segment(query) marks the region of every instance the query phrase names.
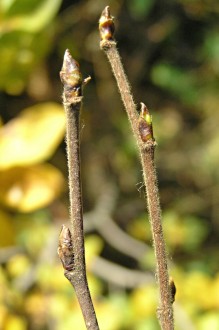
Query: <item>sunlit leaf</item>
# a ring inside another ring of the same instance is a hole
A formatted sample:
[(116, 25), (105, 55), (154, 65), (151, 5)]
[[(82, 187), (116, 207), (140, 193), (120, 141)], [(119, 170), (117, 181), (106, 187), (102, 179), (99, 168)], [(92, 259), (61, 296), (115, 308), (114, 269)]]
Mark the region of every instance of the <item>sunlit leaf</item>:
[(51, 165), (48, 164), (38, 165), (26, 168), (12, 168), (6, 171), (0, 171), (0, 201), (6, 206), (15, 210), (23, 212), (30, 212), (43, 207), (47, 205), (54, 200), (63, 188), (63, 184), (64, 180), (62, 175), (60, 171)]
[(60, 105), (53, 103), (44, 103), (25, 109), (20, 115), (20, 116), (12, 120), (0, 129), (0, 169), (6, 169), (15, 166), (23, 166), (37, 163), (50, 157), (53, 153), (63, 138), (65, 130), (65, 118), (63, 109)]
[(1, 0), (0, 7), (0, 12), (7, 12), (16, 0)]
[(218, 311), (214, 311), (216, 312), (212, 312), (202, 315), (198, 321), (198, 330), (207, 330), (205, 329), (218, 330), (219, 328), (219, 316)]
[(7, 321), (5, 325), (5, 330), (23, 330), (27, 328), (27, 322), (24, 317), (19, 317), (21, 316), (11, 314), (7, 317)]

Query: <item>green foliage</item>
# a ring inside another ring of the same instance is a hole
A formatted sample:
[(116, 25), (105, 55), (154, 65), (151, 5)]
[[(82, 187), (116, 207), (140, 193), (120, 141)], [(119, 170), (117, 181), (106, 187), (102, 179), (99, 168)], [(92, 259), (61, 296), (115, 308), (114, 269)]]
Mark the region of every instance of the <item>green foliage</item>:
[(0, 73), (0, 88), (11, 94), (20, 94), (24, 89), (30, 73), (39, 62), (48, 52), (51, 46), (51, 29), (49, 29), (49, 25), (56, 14), (62, 1), (60, 0), (50, 0), (32, 1), (16, 0), (9, 2), (5, 1), (0, 8), (0, 15), (1, 19), (0, 24), (0, 60), (1, 64)]
[(136, 1), (129, 0), (128, 2), (128, 6), (131, 14), (134, 18), (138, 19), (142, 19), (146, 17), (150, 13), (150, 9), (152, 8), (154, 4), (154, 0), (134, 0)]
[(187, 103), (194, 104), (197, 102), (197, 89), (194, 75), (188, 72), (186, 72), (179, 68), (163, 63), (164, 64), (160, 63), (153, 67), (152, 74), (152, 79), (153, 83), (154, 83), (160, 87), (164, 88), (170, 93), (174, 96), (178, 96), (182, 101)]

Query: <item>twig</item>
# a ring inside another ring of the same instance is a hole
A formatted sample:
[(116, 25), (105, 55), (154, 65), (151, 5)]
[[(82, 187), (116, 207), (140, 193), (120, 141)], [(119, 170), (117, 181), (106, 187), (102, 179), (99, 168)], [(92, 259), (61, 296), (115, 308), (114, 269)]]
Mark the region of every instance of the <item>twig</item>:
[(110, 14), (109, 6), (107, 6), (102, 13), (99, 23), (100, 34), (101, 38), (100, 47), (106, 54), (110, 63), (114, 75), (117, 82), (118, 88), (128, 116), (135, 137), (138, 145), (142, 164), (144, 180), (146, 188), (148, 209), (152, 232), (153, 242), (155, 252), (157, 268), (157, 279), (159, 287), (160, 297), (160, 301), (158, 311), (158, 316), (162, 330), (170, 330), (174, 329), (173, 313), (171, 292), (169, 283), (169, 279), (167, 263), (166, 249), (163, 234), (160, 203), (157, 182), (157, 178), (154, 161), (154, 152), (156, 144), (153, 136), (152, 123), (152, 119), (145, 105), (141, 102), (141, 113), (139, 116), (134, 102), (129, 83), (124, 71), (123, 66), (118, 51), (116, 47), (116, 43), (113, 38), (114, 30), (114, 23), (113, 18)]
[(66, 138), (68, 163), (69, 179), (70, 211), (70, 218), (72, 229), (72, 235), (68, 228), (63, 225), (60, 235), (58, 253), (65, 270), (65, 275), (74, 288), (82, 311), (87, 329), (92, 330), (98, 330), (99, 328), (89, 290), (86, 275), (84, 244), (83, 219), (83, 212), (80, 171), (80, 112), (82, 100), (82, 86), (91, 78), (87, 78), (84, 82), (82, 79), (78, 63), (71, 57), (70, 53), (67, 49), (64, 57), (63, 66), (60, 75), (64, 87), (63, 98), (63, 103), (66, 114), (66, 123), (67, 127)]

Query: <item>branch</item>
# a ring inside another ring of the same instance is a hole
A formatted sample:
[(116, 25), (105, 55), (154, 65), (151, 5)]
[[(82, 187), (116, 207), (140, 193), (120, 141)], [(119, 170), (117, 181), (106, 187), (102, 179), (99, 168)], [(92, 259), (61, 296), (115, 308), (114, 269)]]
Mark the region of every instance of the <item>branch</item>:
[(78, 63), (71, 57), (70, 53), (67, 49), (64, 57), (63, 66), (60, 75), (64, 87), (63, 98), (63, 103), (66, 114), (66, 123), (67, 127), (66, 138), (68, 163), (69, 179), (70, 211), (70, 218), (72, 230), (72, 235), (68, 228), (63, 225), (60, 235), (58, 253), (65, 270), (65, 275), (74, 288), (81, 308), (87, 329), (92, 330), (97, 330), (99, 329), (96, 317), (87, 282), (84, 245), (83, 216), (82, 196), (80, 170), (80, 112), (82, 100), (82, 86), (91, 78), (87, 78), (84, 82), (82, 79)]
[(84, 215), (85, 230), (92, 230), (96, 229), (99, 234), (114, 248), (124, 254), (135, 259), (140, 262), (147, 252), (151, 251), (151, 247), (147, 246), (145, 243), (132, 237), (120, 228), (117, 223), (113, 220), (112, 215), (114, 211), (116, 205), (117, 195), (117, 190), (115, 186), (111, 183), (110, 184), (105, 182), (105, 178), (102, 178), (102, 184), (103, 186), (101, 190), (95, 206), (93, 210), (88, 213)]
[(157, 178), (154, 160), (154, 152), (156, 144), (153, 136), (152, 119), (145, 105), (141, 102), (141, 115), (138, 114), (133, 98), (128, 80), (125, 74), (119, 53), (116, 47), (116, 43), (113, 38), (114, 30), (114, 23), (113, 18), (110, 14), (109, 6), (107, 6), (102, 13), (99, 23), (100, 37), (101, 37), (100, 48), (104, 51), (107, 56), (117, 83), (119, 91), (127, 113), (139, 150), (142, 165), (144, 181), (146, 186), (147, 202), (152, 232), (153, 242), (155, 252), (157, 272), (156, 276), (158, 281), (160, 297), (158, 312), (158, 316), (162, 330), (170, 330), (174, 329), (172, 302), (173, 300), (169, 283), (167, 260), (165, 243), (163, 235), (161, 211), (157, 182)]
[(154, 284), (154, 279), (153, 274), (149, 272), (145, 272), (138, 270), (132, 270), (105, 259), (101, 257), (95, 257), (91, 266), (92, 272), (104, 280), (119, 287), (124, 288), (132, 289), (147, 284)]

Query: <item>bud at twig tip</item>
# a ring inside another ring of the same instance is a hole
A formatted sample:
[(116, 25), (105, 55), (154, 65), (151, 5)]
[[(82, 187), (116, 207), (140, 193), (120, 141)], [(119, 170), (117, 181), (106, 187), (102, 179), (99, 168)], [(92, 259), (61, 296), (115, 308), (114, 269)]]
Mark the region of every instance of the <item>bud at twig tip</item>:
[(80, 96), (81, 94), (82, 78), (78, 62), (72, 58), (72, 57), (68, 48), (65, 52), (64, 56), (62, 69), (60, 73), (60, 77), (63, 84), (67, 89), (70, 93), (69, 95), (76, 96)]
[(67, 48), (64, 55), (62, 71), (68, 73), (72, 72), (73, 71), (79, 71), (79, 66), (78, 62), (73, 59), (71, 55), (69, 50)]
[(108, 41), (113, 40), (113, 36), (115, 28), (114, 24), (114, 20), (110, 13), (110, 7), (108, 6), (106, 6), (103, 11), (100, 18), (99, 22), (99, 26), (100, 36), (102, 41)]

